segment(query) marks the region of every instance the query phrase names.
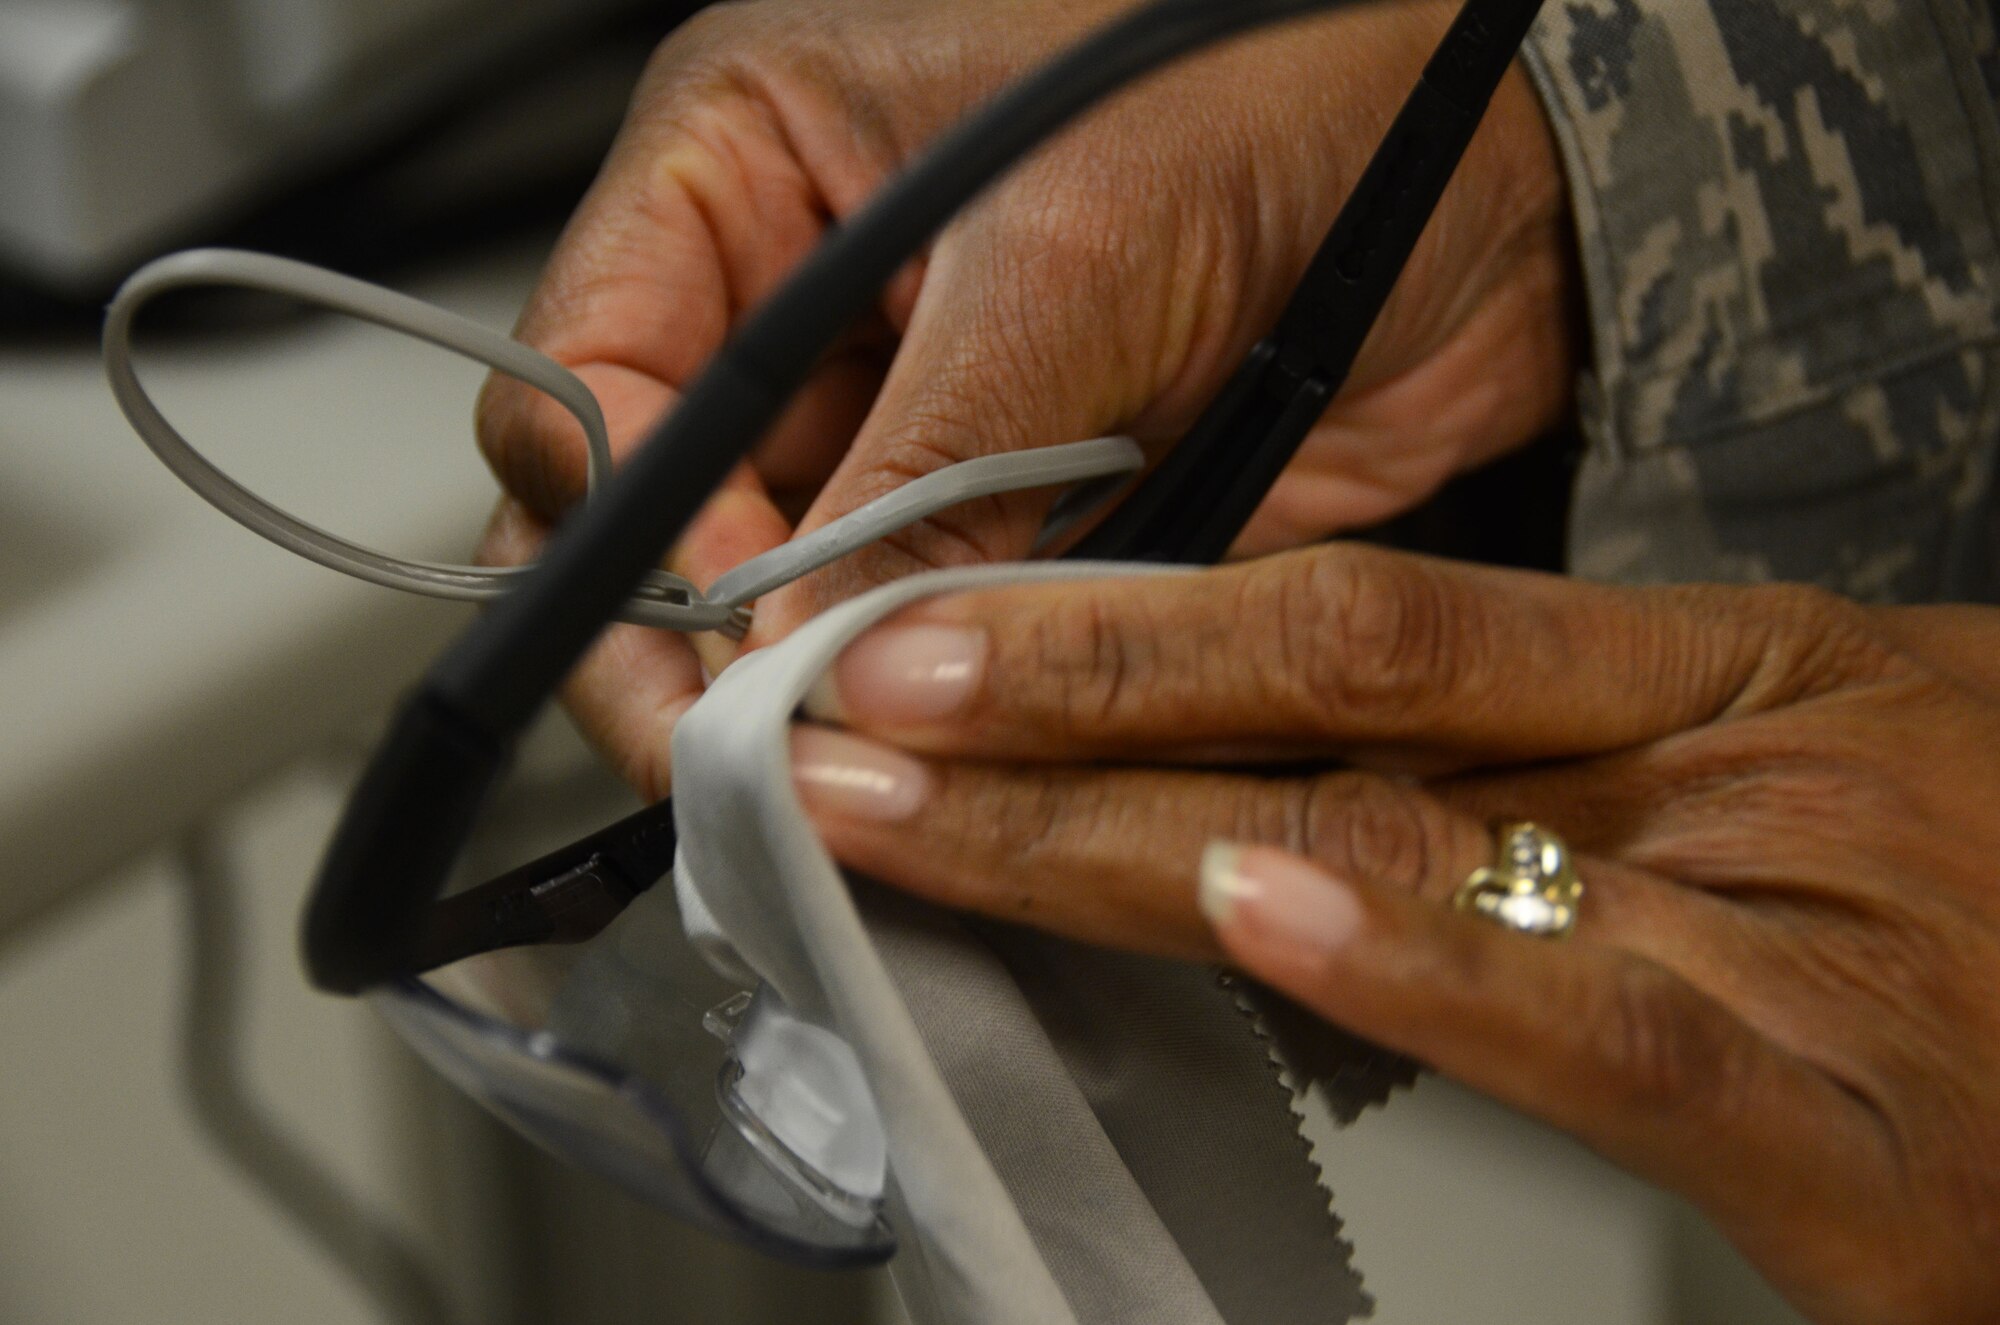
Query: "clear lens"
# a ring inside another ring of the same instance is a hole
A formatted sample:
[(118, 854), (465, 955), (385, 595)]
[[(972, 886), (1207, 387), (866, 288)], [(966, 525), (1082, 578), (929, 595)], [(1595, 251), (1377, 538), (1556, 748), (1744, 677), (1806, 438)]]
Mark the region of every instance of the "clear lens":
[(879, 1192), (858, 1179), (866, 1169), (802, 1160), (793, 1110), (778, 1118), (764, 1094), (745, 1094), (746, 1056), (751, 1084), (761, 1080), (757, 1054), (732, 1048), (764, 999), (716, 975), (685, 941), (670, 884), (648, 890), (588, 944), (533, 946), (483, 955), (370, 995), (385, 1018), (435, 1068), (526, 1137), (684, 1220), (787, 1260), (832, 1268), (879, 1263), (894, 1253), (894, 1237), (879, 1215)]

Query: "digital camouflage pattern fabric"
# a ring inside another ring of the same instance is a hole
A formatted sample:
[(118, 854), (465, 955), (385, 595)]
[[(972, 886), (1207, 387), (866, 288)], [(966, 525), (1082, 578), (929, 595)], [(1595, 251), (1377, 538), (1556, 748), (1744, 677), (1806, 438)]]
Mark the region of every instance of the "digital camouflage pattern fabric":
[(2000, 344), (1996, 344), (2000, 198), (2000, 0), (1550, 0), (1527, 52), (1570, 170), (1592, 315), (1594, 362), (1582, 395), (1587, 448), (1571, 524), (1572, 565), (1580, 575), (1619, 580), (1808, 580), (1868, 600), (2000, 599), (2000, 507), (1994, 471), (2000, 436)]

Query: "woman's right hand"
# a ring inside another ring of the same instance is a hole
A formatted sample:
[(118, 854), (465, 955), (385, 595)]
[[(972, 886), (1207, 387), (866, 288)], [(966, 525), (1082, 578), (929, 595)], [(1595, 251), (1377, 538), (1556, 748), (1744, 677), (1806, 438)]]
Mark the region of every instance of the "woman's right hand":
[[(1169, 71), (1101, 108), (965, 211), (818, 371), (791, 411), (691, 530), (674, 561), (698, 583), (940, 466), (982, 455), (1124, 431), (1158, 452), (1183, 432), (1281, 307), (1454, 12), (1450, 0), (1408, 0), (1281, 27)], [(1126, 0), (751, 0), (709, 8), (662, 45), (637, 93), (620, 140), (558, 247), (518, 329), (521, 338), (575, 369), (601, 398), (617, 452), (632, 448), (736, 326), (821, 239), (932, 140), (1009, 82), (1126, 7)], [(1563, 186), (1549, 129), (1524, 75), (1510, 76), (1344, 393), (1246, 533), (1241, 550), (1271, 550), (1381, 519), (1420, 501), (1450, 476), (1533, 437), (1565, 410), (1575, 364), (1566, 312), (1574, 276)], [(920, 568), (1025, 555), (1051, 498), (1042, 492), (950, 510), (760, 602), (752, 644), (776, 638), (828, 604)], [(481, 401), (481, 444), (517, 505), (503, 512), (488, 555), (519, 561), (582, 492), (582, 448), (573, 423), (549, 400), (499, 379)], [(682, 639), (620, 629), (572, 681), (571, 708), (608, 750), (665, 749), (667, 729), (702, 688), (703, 669)], [(663, 761), (625, 765), (646, 791), (666, 791)], [(636, 695), (648, 731), (629, 730)]]

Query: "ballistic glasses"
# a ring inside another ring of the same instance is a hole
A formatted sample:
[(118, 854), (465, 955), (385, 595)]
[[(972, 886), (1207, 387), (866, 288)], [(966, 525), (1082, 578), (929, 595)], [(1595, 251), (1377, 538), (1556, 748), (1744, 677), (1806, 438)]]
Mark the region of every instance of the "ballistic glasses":
[[(795, 1018), (748, 974), (711, 961), (687, 937), (686, 893), (671, 884), (676, 837), (667, 801), (488, 882), (442, 897), (452, 867), (517, 739), (592, 641), (616, 618), (676, 629), (736, 629), (755, 594), (959, 495), (1041, 483), (1114, 480), (1141, 463), (1134, 448), (1088, 442), (1070, 464), (928, 489), (774, 573), (741, 579), (736, 596), (706, 595), (655, 568), (726, 474), (751, 450), (823, 354), (942, 225), (1003, 171), (1109, 93), (1182, 55), (1242, 32), (1360, 0), (1157, 0), (1084, 40), (954, 130), (838, 229), (744, 325), (615, 476), (589, 392), (531, 351), (409, 300), (267, 258), (244, 264), (196, 254), (134, 279), (106, 327), (114, 388), (140, 431), (174, 470), (227, 513), (298, 552), (381, 583), (492, 603), (405, 700), (354, 793), (323, 864), (305, 917), (305, 957), (313, 983), (334, 994), (365, 995), (426, 1061), (524, 1135), (687, 1221), (786, 1259), (829, 1268), (882, 1262), (896, 1247), (882, 1210), (886, 1160), (858, 1065), (838, 1038)], [(462, 350), (555, 394), (582, 422), (592, 447), (593, 495), (530, 571), (393, 563), (268, 508), (195, 456), (144, 396), (123, 352), (138, 305), (160, 289), (214, 279), (285, 290)], [(1539, 0), (1467, 0), (1269, 335), (1256, 345), (1190, 432), (1068, 552), (1079, 559), (1204, 564), (1220, 559), (1340, 388), (1538, 11)]]

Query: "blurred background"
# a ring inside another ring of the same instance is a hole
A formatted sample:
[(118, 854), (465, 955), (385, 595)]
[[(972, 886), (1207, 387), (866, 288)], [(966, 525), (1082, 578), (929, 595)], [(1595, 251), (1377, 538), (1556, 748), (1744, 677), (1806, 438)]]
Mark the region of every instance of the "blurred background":
[[(396, 286), (497, 327), (510, 325), (559, 226), (604, 152), (646, 54), (692, 4), (625, 0), (0, 0), (0, 1320), (12, 1325), (100, 1322), (667, 1323), (859, 1325), (896, 1319), (880, 1279), (793, 1272), (676, 1227), (596, 1180), (561, 1168), (512, 1138), (419, 1067), (362, 1007), (310, 994), (297, 968), (293, 927), (319, 848), (381, 713), (465, 616), (345, 580), (257, 541), (182, 490), (131, 436), (105, 390), (93, 337), (107, 292), (141, 260), (189, 243), (234, 243), (306, 258)], [(1312, 1128), (1385, 1325), (1685, 1325), (1792, 1321), (1699, 1220), (1555, 1135), (1430, 1080), (1350, 1129)], [(494, 496), (469, 436), (477, 369), (369, 328), (237, 298), (184, 299), (148, 325), (141, 363), (167, 412), (230, 474), (314, 522), (399, 553), (462, 557)], [(633, 808), (558, 720), (550, 721), (492, 815), (468, 868), (491, 873)]]

